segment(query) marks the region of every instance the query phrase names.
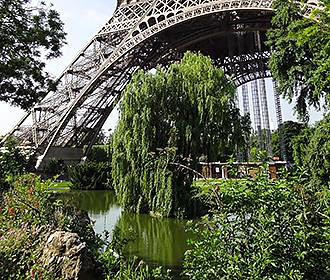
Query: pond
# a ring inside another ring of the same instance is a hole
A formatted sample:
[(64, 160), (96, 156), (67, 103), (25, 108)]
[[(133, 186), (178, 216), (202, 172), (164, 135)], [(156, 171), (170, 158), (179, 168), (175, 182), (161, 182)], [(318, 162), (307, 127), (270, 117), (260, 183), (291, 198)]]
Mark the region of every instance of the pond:
[(95, 221), (94, 228), (95, 232), (101, 234), (106, 230), (111, 233), (116, 226), (119, 226), (121, 230), (128, 233), (135, 238), (126, 245), (124, 252), (128, 256), (136, 256), (142, 259), (143, 261), (152, 266), (162, 266), (177, 272), (182, 263), (184, 253), (187, 249), (187, 239), (191, 237), (191, 234), (185, 232), (185, 227), (186, 221), (182, 220), (166, 218), (155, 218), (145, 214), (136, 214), (123, 212), (117, 202), (114, 192), (110, 191), (73, 191), (64, 195), (71, 199), (79, 208), (88, 212), (91, 219)]

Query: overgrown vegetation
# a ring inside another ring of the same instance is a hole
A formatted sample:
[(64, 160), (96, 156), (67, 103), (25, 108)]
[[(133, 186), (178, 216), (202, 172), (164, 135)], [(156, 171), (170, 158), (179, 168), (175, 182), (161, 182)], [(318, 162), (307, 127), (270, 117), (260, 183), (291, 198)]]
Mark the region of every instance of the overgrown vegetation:
[(271, 141), (273, 154), (279, 157), (283, 160), (284, 160), (284, 156), (282, 153), (281, 149), (281, 145), (283, 145), (286, 160), (291, 163), (295, 162), (294, 161), (293, 148), (293, 138), (301, 134), (302, 132), (307, 126), (306, 124), (292, 121), (285, 121), (273, 134), (272, 132), (272, 137)]
[(25, 151), (25, 152), (18, 147), (16, 142), (13, 138), (9, 138), (5, 146), (3, 151), (0, 151), (0, 191), (9, 188), (10, 182), (15, 181), (16, 177), (25, 173), (34, 171), (34, 165), (35, 159), (34, 152), (29, 150)]
[(325, 118), (317, 123), (316, 123), (314, 127), (307, 128), (299, 135), (293, 138), (292, 143), (295, 162), (297, 166), (304, 167), (310, 176), (310, 184), (313, 185), (320, 186), (321, 185), (329, 187), (330, 175), (330, 113)]
[(189, 242), (192, 248), (185, 253), (184, 275), (191, 279), (309, 279), (330, 279), (330, 249), (329, 244), (330, 222), (330, 209), (329, 204), (330, 192), (328, 187), (305, 185), (299, 177), (283, 180), (272, 181), (261, 175), (257, 180), (226, 180), (212, 186), (206, 184), (197, 191), (214, 209), (213, 214), (204, 218), (200, 225), (191, 228), (195, 232), (196, 239)]
[(88, 161), (80, 164), (69, 166), (67, 169), (69, 179), (71, 183), (71, 188), (81, 190), (95, 190), (110, 189), (112, 188), (111, 171), (111, 155), (109, 145), (94, 145), (88, 157)]
[(225, 160), (237, 150), (238, 146), (244, 146), (246, 136), (249, 132), (249, 121), (245, 118), (240, 116), (236, 107), (234, 98), (235, 90), (233, 83), (227, 79), (222, 70), (213, 66), (209, 58), (187, 52), (180, 64), (172, 64), (167, 71), (157, 69), (155, 74), (145, 73), (141, 71), (136, 74), (126, 89), (120, 106), (121, 116), (118, 126), (112, 138), (112, 176), (114, 187), (119, 200), (125, 209), (136, 212), (153, 212), (165, 216), (183, 216), (188, 215), (192, 207), (190, 189), (191, 191), (192, 175), (184, 169), (174, 163), (182, 164), (195, 169), (199, 159), (210, 161), (217, 159)]
[(100, 163), (94, 162), (86, 162), (81, 164), (80, 164), (69, 167), (68, 171), (71, 184), (71, 189), (86, 190), (98, 190), (106, 189), (112, 186), (109, 178), (110, 176), (111, 169), (109, 164), (101, 162)]
[(87, 243), (90, 250), (97, 254), (99, 247), (98, 243), (91, 225), (81, 222), (83, 215), (79, 211), (68, 206), (63, 207), (62, 203), (54, 199), (51, 194), (47, 191), (51, 181), (42, 182), (39, 177), (32, 174), (29, 174), (19, 177), (7, 192), (3, 196), (3, 200), (0, 205), (0, 279), (55, 279), (59, 276), (46, 271), (42, 265), (40, 259), (47, 234), (53, 230), (61, 230), (78, 233), (81, 239)]
[(42, 260), (43, 250), (50, 233), (56, 231), (76, 232), (82, 242), (86, 242), (88, 248), (93, 254), (100, 271), (104, 271), (102, 277), (100, 272), (98, 279), (134, 279), (145, 280), (170, 279), (168, 272), (160, 268), (151, 268), (140, 260), (125, 257), (122, 250), (127, 238), (115, 233), (112, 241), (108, 245), (103, 253), (101, 249), (105, 244), (101, 239), (95, 235), (91, 224), (85, 213), (64, 203), (47, 190), (53, 182), (50, 180), (43, 182), (36, 176), (32, 174), (27, 174), (18, 178), (8, 191), (4, 195), (0, 205), (0, 279), (62, 279), (58, 271), (51, 271), (46, 269)]

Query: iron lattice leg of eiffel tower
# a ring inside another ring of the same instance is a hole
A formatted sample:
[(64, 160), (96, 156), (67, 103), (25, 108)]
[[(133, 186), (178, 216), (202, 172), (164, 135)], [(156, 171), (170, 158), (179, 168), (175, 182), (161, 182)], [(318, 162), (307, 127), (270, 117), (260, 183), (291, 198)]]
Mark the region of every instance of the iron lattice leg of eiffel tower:
[(287, 161), (287, 158), (285, 145), (283, 131), (280, 129), (283, 123), (282, 114), (281, 104), (279, 95), (278, 94), (277, 85), (276, 81), (273, 81), (273, 87), (275, 106), (277, 122), (277, 125), (279, 129), (280, 137), (280, 142), (281, 158), (285, 161)]
[[(86, 146), (85, 155), (89, 152), (101, 128), (120, 99), (123, 90), (134, 72), (139, 69), (151, 69), (159, 65), (165, 67), (169, 64), (178, 60), (186, 50), (199, 51), (211, 57), (217, 65), (223, 67), (226, 73), (234, 78), (235, 84), (239, 86), (250, 81), (271, 76), (266, 64), (270, 54), (264, 43), (266, 36), (265, 34), (270, 25), (272, 14), (272, 0), (152, 0), (139, 0), (123, 1), (119, 0), (114, 14), (105, 25), (76, 56), (59, 77), (57, 91), (51, 92), (25, 116), (13, 129), (10, 134), (16, 136), (22, 145), (29, 145), (35, 147), (41, 156), (40, 161), (54, 157), (78, 158), (83, 155), (82, 148)], [(316, 5), (306, 5), (305, 13), (309, 15)], [(256, 33), (259, 37), (256, 43)]]

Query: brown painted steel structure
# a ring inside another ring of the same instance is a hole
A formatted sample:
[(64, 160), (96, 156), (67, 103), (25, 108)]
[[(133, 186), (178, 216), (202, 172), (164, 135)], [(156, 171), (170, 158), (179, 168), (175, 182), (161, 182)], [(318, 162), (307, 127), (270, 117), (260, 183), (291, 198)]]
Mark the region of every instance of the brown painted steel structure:
[[(250, 81), (271, 76), (266, 64), (270, 54), (264, 43), (266, 31), (269, 27), (272, 14), (272, 0), (140, 0), (130, 1), (118, 0), (118, 5), (112, 17), (105, 25), (79, 53), (59, 77), (57, 90), (50, 93), (22, 119), (10, 134), (16, 136), (23, 143), (36, 147), (42, 155), (46, 155), (51, 147), (81, 147), (86, 145), (90, 148), (103, 125), (121, 97), (122, 92), (134, 72), (139, 69), (152, 69), (158, 65), (165, 66), (181, 58), (185, 50), (198, 50), (212, 57), (216, 64), (223, 67), (226, 73), (233, 78), (238, 87)], [(308, 16), (316, 5), (307, 5), (305, 11)], [(256, 35), (259, 41), (256, 45)]]

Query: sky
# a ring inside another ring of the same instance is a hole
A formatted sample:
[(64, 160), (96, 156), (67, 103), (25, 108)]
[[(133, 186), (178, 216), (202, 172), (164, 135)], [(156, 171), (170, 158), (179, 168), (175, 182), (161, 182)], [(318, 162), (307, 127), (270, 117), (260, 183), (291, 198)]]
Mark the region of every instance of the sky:
[[(54, 7), (60, 14), (61, 18), (65, 25), (64, 28), (67, 34), (67, 44), (62, 50), (63, 54), (60, 58), (48, 61), (45, 69), (55, 77), (59, 75), (74, 58), (77, 54), (102, 27), (111, 17), (116, 7), (117, 1), (113, 0), (52, 0)], [(0, 102), (0, 136), (8, 133), (23, 116), (24, 112), (18, 108), (10, 106), (6, 103)], [(276, 128), (276, 118), (274, 109), (271, 105), (273, 101), (272, 85), (270, 79), (267, 82), (267, 88), (269, 99), (270, 118), (271, 128)], [(283, 121), (296, 119), (293, 113), (292, 105), (289, 105), (287, 101), (282, 100)], [(106, 130), (114, 128), (118, 118), (118, 113), (114, 112), (109, 118), (106, 124)], [(321, 119), (322, 114), (313, 112), (311, 115), (311, 122)]]

